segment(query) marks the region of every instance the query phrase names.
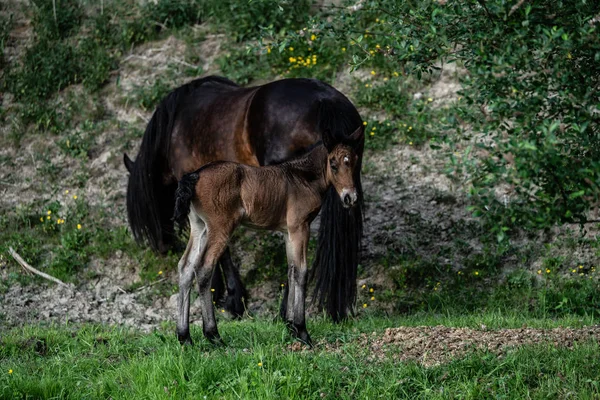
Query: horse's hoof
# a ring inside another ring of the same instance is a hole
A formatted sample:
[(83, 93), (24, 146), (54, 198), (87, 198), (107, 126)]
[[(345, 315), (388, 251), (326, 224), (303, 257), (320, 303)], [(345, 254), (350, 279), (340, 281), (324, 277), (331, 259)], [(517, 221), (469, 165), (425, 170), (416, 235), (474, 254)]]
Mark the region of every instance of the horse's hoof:
[(242, 300), (233, 296), (228, 296), (226, 299), (225, 308), (230, 314), (234, 319), (240, 319), (243, 317), (245, 310)]
[(313, 347), (312, 340), (310, 336), (306, 330), (302, 331), (297, 333), (299, 334), (296, 334), (296, 338), (301, 342), (307, 345), (311, 348)]

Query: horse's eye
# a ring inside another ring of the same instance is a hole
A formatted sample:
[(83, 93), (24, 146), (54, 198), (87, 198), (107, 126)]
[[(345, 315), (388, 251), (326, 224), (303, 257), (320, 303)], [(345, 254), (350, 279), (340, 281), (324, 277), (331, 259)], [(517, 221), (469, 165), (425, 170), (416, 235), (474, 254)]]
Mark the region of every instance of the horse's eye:
[(332, 170), (332, 171), (336, 172), (338, 171), (338, 167), (337, 163), (333, 162), (330, 162), (330, 166)]

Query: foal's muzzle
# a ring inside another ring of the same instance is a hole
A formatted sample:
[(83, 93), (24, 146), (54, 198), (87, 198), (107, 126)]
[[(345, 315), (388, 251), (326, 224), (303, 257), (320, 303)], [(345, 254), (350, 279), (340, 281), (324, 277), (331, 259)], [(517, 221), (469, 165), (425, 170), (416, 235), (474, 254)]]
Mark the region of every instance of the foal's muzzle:
[(357, 201), (358, 198), (357, 193), (355, 189), (343, 189), (341, 195), (341, 199), (345, 208), (349, 208), (355, 205)]

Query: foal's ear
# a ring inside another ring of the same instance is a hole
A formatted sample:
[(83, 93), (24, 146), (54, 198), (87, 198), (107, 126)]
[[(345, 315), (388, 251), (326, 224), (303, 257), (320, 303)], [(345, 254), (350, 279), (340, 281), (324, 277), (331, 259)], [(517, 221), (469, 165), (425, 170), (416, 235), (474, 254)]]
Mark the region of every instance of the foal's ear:
[(361, 140), (363, 139), (364, 135), (364, 127), (362, 124), (360, 127), (355, 130), (352, 134), (348, 136), (347, 140), (349, 141), (354, 145), (358, 145)]

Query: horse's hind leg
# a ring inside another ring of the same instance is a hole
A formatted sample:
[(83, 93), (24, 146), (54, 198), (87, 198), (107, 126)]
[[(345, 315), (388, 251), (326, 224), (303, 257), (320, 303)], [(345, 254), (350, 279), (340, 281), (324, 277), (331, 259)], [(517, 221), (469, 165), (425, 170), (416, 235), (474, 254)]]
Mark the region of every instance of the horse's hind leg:
[(229, 246), (227, 246), (219, 262), (221, 263), (226, 280), (227, 290), (227, 296), (225, 304), (225, 309), (231, 313), (236, 318), (241, 318), (245, 311), (244, 299), (246, 294), (245, 289), (242, 283), (238, 269), (234, 264), (231, 255)]
[(196, 218), (190, 217), (190, 237), (185, 251), (178, 264), (179, 280), (178, 314), (177, 325), (177, 335), (181, 344), (191, 345), (192, 341), (189, 330), (190, 291), (194, 275), (194, 268), (201, 258), (201, 252), (204, 246), (205, 237), (205, 232), (204, 223)]
[(207, 226), (207, 232), (206, 245), (200, 262), (195, 269), (203, 321), (203, 332), (205, 337), (214, 344), (221, 344), (222, 341), (218, 332), (214, 311), (210, 289), (210, 284), (215, 266), (217, 262), (227, 247), (227, 243), (232, 229), (222, 226), (215, 227), (213, 226)]
[(227, 290), (224, 308), (233, 315), (234, 318), (241, 318), (245, 311), (245, 307), (244, 300), (246, 296), (246, 291), (243, 285), (240, 277), (239, 270), (233, 262), (229, 245), (219, 260), (212, 278), (211, 288), (213, 292), (213, 301), (219, 303), (223, 296), (225, 289)]

